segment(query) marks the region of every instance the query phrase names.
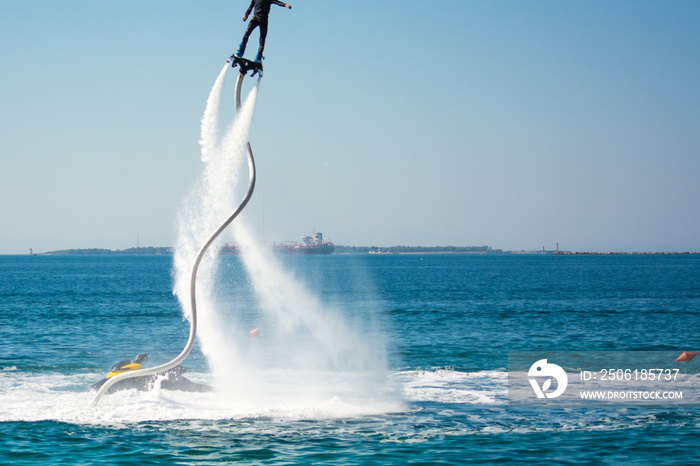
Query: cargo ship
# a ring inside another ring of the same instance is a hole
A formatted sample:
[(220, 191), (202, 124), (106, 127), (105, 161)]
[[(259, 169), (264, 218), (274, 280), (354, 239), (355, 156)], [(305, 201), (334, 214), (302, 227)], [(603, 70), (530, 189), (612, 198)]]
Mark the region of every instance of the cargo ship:
[[(311, 235), (303, 236), (301, 242), (288, 241), (281, 243), (271, 243), (270, 246), (274, 252), (282, 254), (331, 254), (335, 249), (334, 244), (330, 241), (324, 241), (322, 233), (318, 232)], [(240, 251), (235, 244), (226, 243), (220, 252), (223, 254), (238, 254)]]

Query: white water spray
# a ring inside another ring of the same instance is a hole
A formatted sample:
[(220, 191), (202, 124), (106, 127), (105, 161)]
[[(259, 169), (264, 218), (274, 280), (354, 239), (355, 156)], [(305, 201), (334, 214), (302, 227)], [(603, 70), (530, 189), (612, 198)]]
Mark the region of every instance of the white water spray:
[[(220, 140), (219, 135), (219, 107), (228, 64), (221, 71), (211, 91), (202, 120), (200, 144), (201, 148), (201, 159), (205, 164), (204, 173), (184, 201), (179, 216), (179, 234), (174, 257), (175, 280), (174, 291), (180, 302), (186, 318), (190, 318), (190, 270), (200, 247), (236, 206), (235, 190), (241, 165), (245, 157), (248, 135), (257, 97), (258, 85), (254, 86), (234, 120)], [(228, 337), (223, 333), (219, 315), (216, 311), (213, 286), (216, 277), (217, 259), (220, 249), (220, 244), (215, 243), (204, 256), (199, 268), (197, 283), (197, 301), (200, 346), (214, 374), (226, 369), (221, 361), (228, 362), (235, 353)]]
[(233, 226), (236, 238), (242, 250), (242, 258), (259, 302), (260, 309), (275, 326), (267, 331), (275, 331), (275, 338), (294, 345), (290, 348), (281, 349), (288, 359), (287, 364), (293, 365), (297, 370), (348, 371), (386, 371), (386, 359), (384, 342), (375, 332), (367, 332), (361, 324), (352, 322), (338, 309), (323, 302), (309, 290), (305, 284), (284, 268), (279, 259), (269, 248), (256, 241), (245, 223), (240, 222)]
[[(260, 320), (266, 323), (260, 343), (252, 352), (250, 342), (240, 338), (248, 333), (240, 320), (229, 312), (238, 304), (222, 301), (215, 288), (220, 247), (212, 247), (202, 260), (197, 282), (198, 340), (214, 376), (221, 403), (237, 410), (243, 407), (254, 412), (292, 409), (315, 410), (341, 403), (341, 411), (378, 412), (386, 408), (367, 405), (367, 400), (386, 399), (384, 343), (374, 333), (369, 339), (338, 310), (327, 306), (281, 265), (269, 249), (258, 242), (239, 218), (233, 225), (247, 274), (255, 294)], [(240, 167), (244, 158), (258, 89), (255, 85), (223, 138), (219, 134), (219, 108), (227, 67), (219, 75), (211, 91), (202, 121), (200, 142), (204, 173), (183, 203), (179, 218), (179, 236), (175, 256), (175, 292), (181, 303), (185, 317), (189, 318), (189, 270), (199, 247), (233, 208)]]

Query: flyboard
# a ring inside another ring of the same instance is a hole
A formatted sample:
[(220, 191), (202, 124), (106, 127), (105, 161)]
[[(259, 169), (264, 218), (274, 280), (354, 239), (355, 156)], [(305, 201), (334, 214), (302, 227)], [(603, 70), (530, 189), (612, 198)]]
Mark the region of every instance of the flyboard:
[(259, 61), (253, 61), (233, 55), (226, 61), (232, 64), (232, 68), (236, 68), (238, 66), (240, 70), (240, 74), (245, 75), (248, 71), (252, 71), (251, 77), (257, 74), (261, 77), (263, 76), (263, 64)]
[[(226, 229), (245, 207), (252, 196), (255, 187), (256, 177), (255, 163), (250, 143), (248, 140), (246, 149), (249, 172), (249, 185), (244, 198), (234, 212), (214, 231), (206, 242), (201, 248), (194, 263), (191, 274), (190, 289), (190, 302), (191, 306), (190, 325), (190, 332), (186, 345), (180, 354), (169, 362), (155, 367), (132, 370), (114, 375), (108, 378), (100, 387), (92, 401), (92, 406), (96, 405), (104, 394), (117, 382), (131, 378), (141, 377), (169, 371), (179, 365), (189, 354), (194, 344), (196, 338), (197, 324), (196, 291), (196, 278), (200, 263), (207, 250), (219, 235)], [(262, 78), (262, 64), (258, 62), (251, 62), (245, 59), (239, 59), (245, 65), (240, 67), (235, 90), (235, 102), (236, 112), (240, 111), (241, 105), (241, 91), (242, 83), (247, 71), (253, 70), (253, 74), (258, 73)], [(249, 67), (246, 63), (257, 63), (258, 67)], [(231, 66), (235, 67), (236, 63)]]

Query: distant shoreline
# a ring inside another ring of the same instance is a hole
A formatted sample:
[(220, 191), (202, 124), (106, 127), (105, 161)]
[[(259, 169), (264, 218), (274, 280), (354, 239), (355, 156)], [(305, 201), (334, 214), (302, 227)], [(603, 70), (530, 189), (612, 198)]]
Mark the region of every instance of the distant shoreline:
[[(366, 254), (377, 255), (400, 254), (408, 255), (425, 254), (488, 254), (553, 255), (687, 255), (700, 254), (700, 251), (668, 251), (646, 252), (620, 252), (608, 251), (604, 252), (582, 251), (558, 251), (554, 250), (514, 251), (505, 251), (484, 246), (457, 247), (451, 246), (440, 247), (404, 246), (378, 247), (372, 246), (368, 247), (360, 246), (336, 246), (335, 254)], [(173, 247), (138, 247), (121, 250), (116, 250), (97, 248), (56, 250), (40, 253), (32, 252), (28, 255), (173, 255)]]

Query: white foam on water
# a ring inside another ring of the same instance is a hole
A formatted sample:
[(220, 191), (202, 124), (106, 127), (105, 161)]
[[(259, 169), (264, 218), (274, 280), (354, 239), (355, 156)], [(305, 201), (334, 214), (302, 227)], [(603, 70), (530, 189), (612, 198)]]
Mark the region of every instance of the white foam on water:
[[(496, 371), (465, 373), (446, 370), (393, 372), (383, 379), (371, 371), (339, 371), (258, 367), (254, 385), (258, 393), (254, 396), (244, 390), (223, 390), (212, 373), (187, 373), (186, 377), (194, 382), (218, 386), (218, 391), (203, 393), (163, 390), (157, 387), (151, 391), (124, 390), (105, 396), (96, 407), (89, 406), (94, 393), (87, 388), (100, 377), (94, 373), (69, 374), (25, 372), (14, 370), (0, 372), (0, 422), (22, 421), (29, 422), (48, 420), (79, 424), (117, 425), (153, 421), (192, 420), (264, 419), (293, 421), (350, 418), (411, 411), (413, 402), (445, 403), (446, 409), (455, 404), (498, 404), (507, 385), (505, 373)], [(395, 393), (397, 386), (404, 395)], [(236, 387), (249, 384), (239, 382)]]
[(462, 372), (443, 369), (428, 371), (424, 370), (399, 372), (395, 374), (396, 379), (401, 381), (403, 395), (407, 401), (418, 402), (431, 401), (441, 403), (470, 404), (502, 404), (506, 401), (508, 392), (507, 373), (502, 371), (492, 371)]
[[(272, 421), (269, 425), (273, 431), (276, 422), (337, 419), (359, 419), (369, 416), (389, 414), (378, 428), (384, 430), (390, 437), (394, 431), (401, 441), (414, 441), (434, 436), (457, 435), (474, 433), (495, 434), (510, 432), (522, 433), (570, 430), (612, 430), (644, 427), (659, 422), (644, 406), (634, 408), (581, 405), (577, 408), (568, 408), (566, 412), (537, 409), (502, 417), (506, 409), (507, 373), (503, 371), (460, 372), (447, 369), (398, 371), (389, 373), (385, 392), (398, 385), (404, 396), (393, 399), (374, 397), (357, 390), (358, 385), (372, 387), (376, 393), (383, 393), (376, 380), (367, 380), (368, 372), (299, 371), (280, 368), (275, 369), (260, 369), (260, 397), (233, 398), (228, 391), (197, 393), (156, 389), (146, 392), (126, 390), (105, 396), (97, 407), (89, 406), (93, 393), (87, 387), (100, 377), (93, 372), (74, 374), (12, 370), (0, 370), (0, 422), (34, 422), (48, 420), (85, 425), (128, 426), (135, 423), (187, 420), (193, 421), (252, 420)], [(186, 373), (189, 379), (197, 383), (216, 384), (212, 373)], [(421, 422), (427, 422), (426, 428), (416, 433), (413, 427), (415, 413), (420, 413)], [(691, 374), (687, 385), (697, 386), (698, 374)], [(441, 423), (449, 419), (451, 427), (446, 429)]]
[[(0, 375), (0, 422), (35, 422), (49, 420), (78, 424), (97, 425), (117, 425), (143, 422), (183, 420), (209, 420), (214, 421), (235, 419), (313, 420), (356, 417), (404, 410), (402, 403), (389, 401), (372, 403), (368, 406), (359, 402), (357, 394), (350, 392), (348, 382), (358, 375), (338, 376), (343, 380), (326, 381), (340, 388), (332, 397), (319, 397), (306, 391), (308, 381), (297, 380), (297, 386), (288, 382), (294, 378), (282, 371), (265, 378), (270, 383), (278, 383), (277, 387), (262, 387), (269, 394), (265, 398), (240, 400), (231, 398), (220, 392), (194, 393), (190, 392), (163, 390), (158, 387), (150, 391), (124, 390), (105, 396), (96, 407), (89, 405), (94, 393), (87, 389), (96, 379), (95, 373), (70, 374), (47, 373), (43, 374), (16, 372)], [(211, 384), (215, 382), (211, 374), (188, 373), (187, 377), (192, 381)]]

